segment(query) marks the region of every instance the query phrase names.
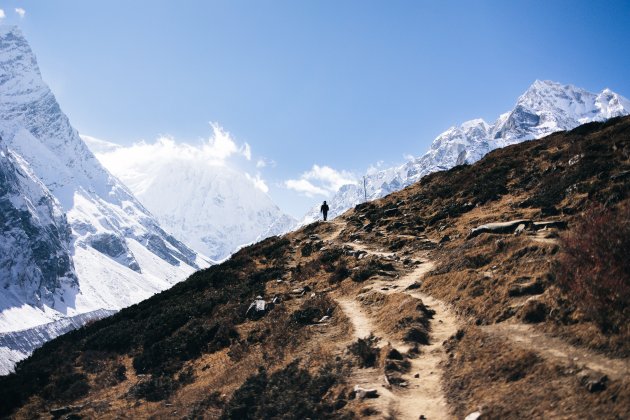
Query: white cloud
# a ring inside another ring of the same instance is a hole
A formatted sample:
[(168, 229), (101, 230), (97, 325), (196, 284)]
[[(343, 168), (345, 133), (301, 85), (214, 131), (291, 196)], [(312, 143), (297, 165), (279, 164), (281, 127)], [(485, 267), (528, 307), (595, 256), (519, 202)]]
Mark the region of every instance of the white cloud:
[(213, 134), (203, 146), (202, 151), (204, 156), (211, 160), (223, 161), (236, 153), (240, 154), (250, 161), (251, 157), (251, 147), (245, 142), (240, 148), (231, 137), (229, 132), (225, 131), (218, 123), (210, 123), (213, 133)]
[(0, 9), (0, 19), (4, 19), (6, 16), (6, 15), (3, 9)]
[(297, 180), (289, 180), (285, 181), (285, 186), (290, 189), (294, 190), (307, 196), (308, 197), (312, 197), (318, 195), (327, 196), (328, 192), (325, 190), (314, 185), (310, 182), (304, 179)]
[(26, 13), (25, 9), (21, 8), (15, 8), (15, 12), (21, 17), (19, 18), (24, 18), (24, 17)]
[(124, 146), (109, 142), (85, 135), (81, 136), (88, 146), (97, 157), (111, 172), (124, 179), (127, 184), (137, 195), (149, 187), (153, 176), (162, 172), (164, 167), (168, 167), (175, 171), (179, 168), (199, 168), (202, 174), (204, 166), (224, 167), (228, 170), (234, 171), (246, 177), (259, 189), (264, 192), (268, 192), (268, 186), (259, 174), (251, 176), (238, 167), (244, 164), (243, 158), (250, 160), (252, 154), (251, 147), (246, 143), (238, 145), (226, 130), (214, 122), (211, 126), (213, 133), (208, 139), (198, 144), (191, 144), (180, 142), (169, 136), (161, 136), (153, 142), (140, 141), (128, 146)]
[(246, 178), (251, 181), (254, 185), (254, 186), (260, 190), (265, 193), (268, 193), (269, 189), (266, 183), (261, 177), (260, 173), (257, 173), (255, 177), (251, 176), (249, 173), (245, 173)]
[(315, 195), (321, 195), (325, 196), (336, 193), (343, 185), (356, 183), (356, 178), (349, 171), (338, 171), (328, 166), (322, 166), (315, 164), (310, 170), (302, 174), (300, 179), (291, 179), (284, 182), (286, 187), (311, 197)]
[(240, 148), (240, 152), (247, 160), (251, 160), (251, 148), (249, 144), (248, 143), (244, 143), (244, 145)]
[(276, 162), (273, 160), (265, 158), (259, 158), (256, 163), (256, 167), (259, 169), (267, 167), (272, 167), (272, 168), (276, 166)]
[(403, 158), (408, 161), (412, 161), (416, 158), (411, 154), (405, 153), (404, 155), (403, 153)]
[(382, 161), (378, 161), (375, 165), (370, 165), (367, 170), (367, 175), (371, 175), (382, 170), (384, 167), (384, 161), (380, 160)]

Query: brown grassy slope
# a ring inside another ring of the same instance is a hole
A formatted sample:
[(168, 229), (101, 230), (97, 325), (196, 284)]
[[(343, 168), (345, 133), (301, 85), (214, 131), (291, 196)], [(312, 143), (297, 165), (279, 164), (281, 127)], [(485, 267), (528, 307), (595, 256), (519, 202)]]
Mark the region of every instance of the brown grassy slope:
[[(498, 322), (538, 322), (538, 327), (603, 352), (628, 355), (629, 340), (624, 331), (603, 333), (575, 304), (555, 280), (554, 263), (561, 250), (557, 242), (558, 231), (526, 232), (519, 236), (483, 234), (467, 240), (470, 229), (483, 223), (524, 218), (536, 220), (563, 219), (571, 228), (579, 214), (595, 201), (614, 208), (630, 194), (630, 118), (621, 118), (495, 151), (476, 164), (429, 175), (405, 190), (347, 212), (336, 223), (315, 223), (282, 238), (273, 238), (240, 251), (225, 263), (199, 272), (186, 281), (112, 317), (50, 342), (19, 366), (17, 373), (0, 379), (0, 414), (23, 418), (49, 415), (54, 408), (65, 407), (71, 413), (91, 417), (138, 417), (267, 418), (283, 415), (287, 418), (317, 418), (350, 416), (362, 409), (358, 401), (349, 401), (348, 370), (356, 369), (357, 360), (345, 351), (351, 336), (347, 319), (328, 295), (332, 291), (353, 297), (361, 291), (361, 282), (375, 276), (389, 283), (396, 272), (404, 272), (428, 251), (437, 267), (425, 278), (421, 290), (452, 303), (471, 324), (462, 339), (450, 343), (453, 360), (448, 364), (445, 388), (455, 414), (461, 417), (481, 403), (487, 412), (507, 417), (529, 412), (533, 414), (628, 413), (628, 382), (612, 380), (604, 392), (586, 396), (582, 382), (565, 368), (552, 385), (561, 390), (555, 393), (539, 391), (546, 377), (558, 374), (553, 364), (491, 336), (481, 347), (482, 325)], [(410, 310), (395, 311), (388, 301), (374, 296), (370, 311), (381, 327), (397, 335)], [(249, 304), (259, 293), (267, 299), (280, 296), (281, 302), (263, 318), (251, 320), (244, 315)], [(364, 258), (342, 244), (358, 239), (372, 247), (397, 252), (395, 262), (374, 256)], [(561, 411), (556, 401), (562, 398), (580, 402)], [(333, 237), (338, 226), (343, 229), (333, 243), (324, 239)], [(332, 315), (328, 322), (316, 322), (325, 315)]]
[(493, 151), (476, 164), (429, 175), (413, 186), (380, 200), (362, 205), (343, 216), (349, 227), (340, 235), (347, 240), (359, 239), (398, 251), (402, 255), (425, 249), (435, 248), (430, 255), (438, 264), (425, 280), (422, 290), (453, 303), (461, 313), (481, 325), (516, 318), (544, 322), (547, 327), (577, 342), (608, 353), (626, 356), (630, 354), (630, 337), (627, 329), (620, 334), (605, 334), (587, 317), (579, 311), (566, 291), (559, 288), (555, 280), (554, 265), (560, 251), (557, 229), (525, 232), (521, 235), (485, 233), (468, 239), (471, 229), (485, 223), (524, 219), (536, 221), (561, 220), (567, 223), (570, 230), (583, 212), (597, 202), (613, 209), (630, 196), (630, 117), (624, 117), (601, 123), (587, 124), (569, 132), (556, 133), (541, 140), (527, 142)]
[[(17, 366), (16, 373), (0, 379), (0, 416), (11, 415), (17, 418), (46, 417), (60, 412), (92, 417), (170, 418), (174, 416), (212, 418), (223, 415), (229, 418), (269, 418), (285, 411), (284, 418), (338, 418), (353, 414), (345, 408), (349, 388), (344, 384), (345, 372), (357, 361), (343, 351), (349, 343), (349, 322), (327, 294), (354, 271), (369, 273), (383, 265), (376, 259), (360, 259), (333, 245), (324, 247), (320, 238), (328, 234), (332, 226), (319, 223), (283, 238), (273, 238), (241, 250), (227, 262), (199, 272), (171, 289), (124, 310), (112, 317), (51, 341)], [(269, 301), (278, 296), (279, 301), (264, 317), (245, 317), (247, 308), (257, 294)], [(318, 321), (328, 315), (327, 322)]]

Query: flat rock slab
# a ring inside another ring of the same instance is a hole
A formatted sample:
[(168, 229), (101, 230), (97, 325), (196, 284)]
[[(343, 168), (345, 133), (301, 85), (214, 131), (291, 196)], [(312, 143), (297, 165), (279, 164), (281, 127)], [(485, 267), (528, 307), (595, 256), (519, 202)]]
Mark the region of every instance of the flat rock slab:
[(504, 234), (508, 234), (516, 232), (518, 228), (519, 232), (520, 233), (526, 229), (540, 230), (542, 229), (549, 228), (566, 229), (567, 225), (567, 221), (558, 220), (533, 222), (529, 219), (519, 219), (514, 221), (490, 223), (485, 224), (472, 229), (471, 230), (468, 236), (469, 239), (477, 236), (483, 233)]
[(488, 223), (472, 229), (468, 237), (471, 238), (479, 235), (482, 233), (510, 233), (514, 232), (519, 225), (523, 224), (527, 227), (531, 225), (532, 221), (528, 219), (520, 219), (506, 222)]

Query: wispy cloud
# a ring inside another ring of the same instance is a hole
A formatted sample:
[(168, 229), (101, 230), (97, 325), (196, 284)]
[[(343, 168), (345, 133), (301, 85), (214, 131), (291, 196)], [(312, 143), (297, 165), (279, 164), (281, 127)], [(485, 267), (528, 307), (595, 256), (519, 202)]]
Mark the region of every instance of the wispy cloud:
[(176, 168), (181, 166), (202, 168), (206, 166), (218, 166), (240, 173), (253, 183), (255, 187), (266, 193), (269, 189), (259, 172), (253, 176), (238, 168), (242, 165), (247, 165), (243, 160), (251, 161), (252, 157), (252, 150), (248, 143), (239, 144), (219, 124), (211, 123), (212, 135), (200, 144), (190, 144), (178, 141), (171, 137), (165, 136), (160, 137), (153, 142), (140, 141), (129, 146), (119, 145), (87, 136), (81, 136), (101, 162), (113, 173), (125, 180), (135, 193), (142, 192), (144, 184), (148, 182), (154, 174), (163, 173), (165, 167)]
[(284, 182), (286, 187), (310, 197), (317, 195), (328, 196), (328, 191), (318, 187), (313, 184), (307, 180), (303, 179), (293, 180), (292, 179)]
[(290, 179), (285, 182), (285, 187), (310, 197), (317, 195), (327, 196), (336, 192), (344, 185), (355, 183), (356, 179), (353, 174), (347, 171), (338, 171), (328, 166), (322, 166), (315, 164), (310, 170), (302, 174), (299, 179)]
[(6, 15), (3, 9), (0, 9), (0, 19), (4, 19), (6, 16)]
[(251, 181), (254, 185), (254, 186), (260, 190), (265, 193), (268, 193), (269, 189), (266, 183), (262, 178), (260, 173), (257, 173), (255, 176), (251, 176), (249, 173), (245, 173), (246, 178)]
[(24, 8), (18, 8), (20, 7), (16, 8), (15, 7), (15, 12), (21, 17), (19, 18), (24, 18), (26, 12)]

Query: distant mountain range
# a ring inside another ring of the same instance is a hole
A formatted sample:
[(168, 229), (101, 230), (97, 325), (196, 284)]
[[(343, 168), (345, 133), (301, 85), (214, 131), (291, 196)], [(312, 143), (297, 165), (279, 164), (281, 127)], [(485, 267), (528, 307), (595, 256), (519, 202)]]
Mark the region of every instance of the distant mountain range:
[[(440, 170), (448, 169), (459, 164), (472, 164), (492, 150), (527, 140), (540, 138), (557, 131), (568, 130), (588, 122), (605, 120), (614, 117), (630, 114), (630, 101), (607, 88), (598, 94), (570, 85), (563, 85), (557, 82), (536, 80), (517, 101), (513, 109), (499, 116), (495, 122), (490, 124), (481, 119), (476, 119), (465, 122), (459, 126), (449, 128), (434, 140), (429, 150), (422, 156), (409, 161), (402, 165), (367, 174), (365, 178), (365, 192), (363, 183), (344, 185), (328, 202), (330, 209), (329, 217), (334, 217), (354, 206), (365, 201), (365, 194), (368, 201), (376, 199), (415, 183), (426, 174)], [(309, 211), (302, 221), (303, 225), (319, 218), (319, 204)]]

